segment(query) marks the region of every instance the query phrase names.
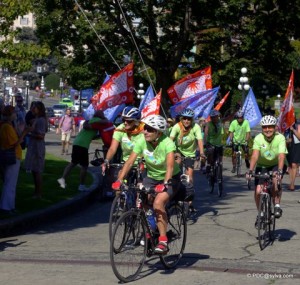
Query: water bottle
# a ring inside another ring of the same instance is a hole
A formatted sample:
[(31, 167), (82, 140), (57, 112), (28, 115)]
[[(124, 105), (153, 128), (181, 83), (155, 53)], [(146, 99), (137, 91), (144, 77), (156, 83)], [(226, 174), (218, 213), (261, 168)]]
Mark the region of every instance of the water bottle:
[(153, 232), (156, 230), (156, 222), (155, 213), (153, 209), (151, 207), (146, 213), (148, 222), (150, 227)]

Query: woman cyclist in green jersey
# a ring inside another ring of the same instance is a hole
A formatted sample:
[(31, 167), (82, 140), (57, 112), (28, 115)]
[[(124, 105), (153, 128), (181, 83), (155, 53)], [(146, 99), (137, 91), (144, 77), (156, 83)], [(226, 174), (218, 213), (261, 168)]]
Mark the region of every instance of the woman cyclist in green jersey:
[[(279, 190), (277, 182), (279, 178), (280, 183), (284, 174), (287, 168), (285, 164), (285, 157), (287, 153), (285, 137), (281, 134), (276, 131), (277, 119), (272, 116), (268, 115), (261, 118), (260, 124), (262, 127), (262, 132), (255, 137), (253, 145), (253, 150), (251, 158), (249, 171), (246, 175), (246, 179), (250, 179), (255, 167), (255, 173), (259, 173), (263, 174), (272, 171), (274, 175), (273, 184), (273, 189), (272, 193), (273, 201), (275, 205), (274, 209), (274, 213), (276, 218), (280, 218), (282, 214), (282, 210), (280, 204), (282, 192), (281, 187)], [(259, 204), (259, 195), (263, 186), (263, 181), (256, 179), (255, 182), (255, 189), (254, 198), (258, 210)], [(257, 227), (257, 220), (255, 225)]]
[[(171, 196), (172, 196), (178, 191), (180, 182), (180, 169), (177, 163), (175, 163), (175, 158), (174, 153), (176, 149), (174, 142), (164, 134), (167, 128), (167, 122), (162, 116), (156, 115), (151, 115), (141, 120), (144, 124), (144, 136), (137, 141), (130, 156), (125, 163), (118, 177), (118, 180), (111, 185), (114, 190), (119, 190), (122, 184), (124, 179), (138, 156), (143, 156), (144, 158), (147, 169), (147, 175), (143, 180), (143, 185), (147, 188), (155, 188), (156, 195), (153, 202), (153, 206), (157, 220), (157, 225), (159, 232), (159, 242), (155, 249), (155, 253), (160, 254), (164, 254), (168, 252), (167, 225), (167, 215), (165, 207)], [(168, 183), (171, 178), (172, 186)]]

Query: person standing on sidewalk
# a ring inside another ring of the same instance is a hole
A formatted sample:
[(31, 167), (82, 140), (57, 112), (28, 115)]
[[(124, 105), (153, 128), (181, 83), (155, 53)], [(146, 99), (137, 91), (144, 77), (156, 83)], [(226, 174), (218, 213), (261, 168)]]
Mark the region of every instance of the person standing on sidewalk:
[(232, 121), (229, 127), (229, 138), (230, 142), (232, 145), (232, 163), (233, 167), (231, 172), (234, 173), (236, 172), (236, 152), (238, 149), (238, 145), (236, 144), (241, 144), (241, 146), (244, 152), (245, 158), (246, 167), (249, 168), (250, 164), (249, 159), (249, 149), (248, 144), (250, 137), (250, 130), (251, 132), (249, 121), (245, 119), (244, 118), (244, 114), (241, 110), (236, 113), (236, 119)]
[(85, 181), (88, 167), (89, 163), (89, 157), (88, 150), (90, 145), (92, 141), (96, 136), (98, 132), (103, 141), (104, 147), (108, 148), (111, 145), (114, 128), (113, 124), (108, 120), (106, 118), (102, 110), (97, 110), (92, 119), (85, 122), (82, 130), (78, 134), (75, 139), (73, 143), (71, 161), (64, 169), (62, 177), (57, 180), (61, 188), (66, 189), (66, 179), (74, 167), (80, 164), (81, 168), (80, 173), (80, 183), (77, 191), (90, 191), (85, 185)]
[(61, 117), (58, 128), (57, 129), (57, 133), (61, 132), (61, 134), (62, 150), (61, 155), (68, 154), (69, 144), (70, 144), (71, 134), (75, 135), (76, 130), (75, 129), (75, 122), (74, 118), (71, 114), (71, 109), (69, 108), (67, 108), (64, 116)]

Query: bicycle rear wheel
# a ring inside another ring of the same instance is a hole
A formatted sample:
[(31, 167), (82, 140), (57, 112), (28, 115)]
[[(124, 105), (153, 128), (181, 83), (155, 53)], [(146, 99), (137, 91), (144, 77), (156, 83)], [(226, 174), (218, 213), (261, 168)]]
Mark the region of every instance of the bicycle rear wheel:
[(262, 251), (265, 247), (266, 247), (270, 240), (270, 214), (269, 203), (267, 195), (261, 193), (260, 198), (259, 208), (258, 215), (258, 233), (259, 245)]
[(167, 208), (168, 218), (168, 226), (167, 230), (168, 244), (169, 250), (167, 254), (160, 256), (160, 259), (165, 268), (169, 269), (173, 268), (177, 265), (183, 254), (185, 248), (187, 232), (187, 227), (186, 220), (185, 216), (183, 212), (183, 208), (177, 204), (172, 204), (168, 210)]
[(218, 197), (221, 197), (223, 193), (223, 183), (222, 168), (222, 164), (219, 164), (217, 169), (217, 173), (218, 189)]
[(127, 206), (125, 197), (122, 192), (121, 194), (115, 196), (111, 206), (110, 212), (109, 223), (109, 235), (110, 241), (112, 238), (112, 234), (115, 226), (118, 220), (123, 213), (128, 211), (128, 206)]
[[(129, 282), (135, 280), (141, 271), (145, 261), (146, 255), (147, 244), (146, 235), (146, 226), (144, 221), (141, 215), (138, 215), (138, 212), (130, 211), (123, 214), (118, 220), (113, 231), (111, 243), (110, 248), (110, 258), (113, 271), (116, 276), (120, 281), (125, 282)], [(143, 239), (144, 243), (141, 242)]]

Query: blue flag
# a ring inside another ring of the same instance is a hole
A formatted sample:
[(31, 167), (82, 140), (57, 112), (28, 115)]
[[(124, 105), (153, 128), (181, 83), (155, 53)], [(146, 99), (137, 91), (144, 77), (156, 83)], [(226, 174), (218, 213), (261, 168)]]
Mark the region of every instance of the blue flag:
[(111, 108), (106, 109), (104, 112), (105, 117), (112, 122), (114, 121), (120, 112), (124, 109), (126, 105), (123, 102), (123, 104), (115, 106)]
[(262, 117), (261, 113), (257, 104), (254, 93), (253, 92), (251, 87), (250, 89), (244, 103), (242, 110), (244, 113), (244, 118), (248, 120), (251, 128), (255, 127), (260, 121)]
[(204, 117), (204, 118), (208, 117), (209, 113), (213, 106), (215, 100), (217, 96), (219, 89), (219, 87), (217, 87), (212, 89), (200, 92), (192, 96), (190, 96), (184, 100), (177, 103), (173, 106), (170, 109), (172, 119), (173, 118), (180, 114), (184, 109), (189, 108), (193, 109), (195, 113), (195, 118), (200, 117)]
[(148, 105), (151, 100), (155, 97), (153, 89), (151, 85), (150, 85), (147, 90), (144, 97), (141, 101), (140, 103), (139, 110), (142, 111), (142, 109)]

